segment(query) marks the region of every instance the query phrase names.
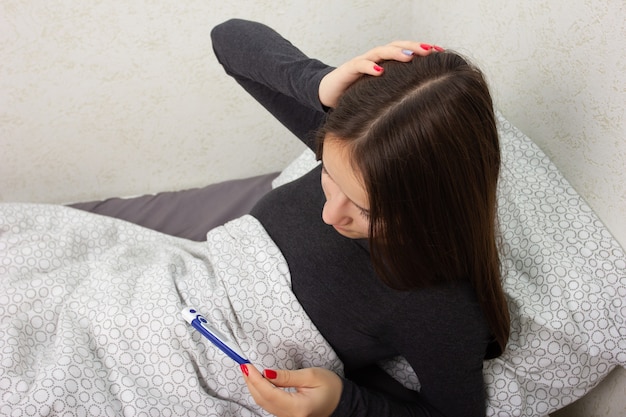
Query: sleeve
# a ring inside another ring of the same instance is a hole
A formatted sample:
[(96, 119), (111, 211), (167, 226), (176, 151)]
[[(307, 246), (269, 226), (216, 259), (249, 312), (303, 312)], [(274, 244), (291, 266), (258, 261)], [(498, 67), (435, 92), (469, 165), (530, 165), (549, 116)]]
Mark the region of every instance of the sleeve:
[[(484, 417), (486, 413), (483, 374), (483, 361), (490, 336), (489, 331), (481, 312), (473, 297), (465, 291), (436, 291), (418, 302), (413, 298), (407, 298), (405, 303), (399, 303), (389, 310), (389, 315), (386, 321), (395, 323), (385, 337), (409, 362), (417, 374), (421, 387), (413, 401), (401, 400), (376, 390), (369, 389), (352, 381), (344, 379), (344, 387), (339, 404), (332, 417), (349, 416), (369, 417), (374, 416), (449, 416)], [(398, 320), (399, 316), (407, 319)]]
[(416, 401), (403, 401), (390, 398), (388, 395), (360, 386), (351, 381), (343, 378), (343, 389), (339, 404), (333, 413), (331, 417), (341, 417), (350, 416), (358, 417), (375, 416), (379, 417), (390, 416), (396, 417), (411, 416), (443, 416), (436, 409), (429, 407), (428, 403), (416, 399)]
[(311, 148), (313, 148), (311, 133), (317, 129), (325, 118), (325, 109), (319, 100), (319, 83), (324, 76), (334, 69), (318, 60), (310, 58), (272, 29), (260, 23), (238, 19), (231, 19), (215, 27), (211, 33), (213, 48), (218, 60), (223, 66), (227, 74), (231, 76), (250, 94), (287, 128)]

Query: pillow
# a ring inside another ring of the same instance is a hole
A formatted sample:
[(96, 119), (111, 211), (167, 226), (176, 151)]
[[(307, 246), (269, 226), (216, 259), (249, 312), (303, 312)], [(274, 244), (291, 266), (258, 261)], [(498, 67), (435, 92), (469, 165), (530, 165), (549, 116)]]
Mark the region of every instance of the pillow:
[(303, 152), (284, 169), (272, 182), (272, 188), (276, 188), (298, 178), (308, 172), (319, 164), (321, 162), (316, 160), (315, 154), (311, 149), (307, 148)]
[(592, 210), (539, 148), (500, 114), (498, 116), (503, 163), (499, 187), (499, 223), (502, 245), (503, 285), (508, 298), (511, 317), (511, 334), (507, 348), (501, 357), (485, 362), (485, 378), (489, 403), (488, 414), (495, 416), (535, 416), (546, 415), (578, 399), (598, 384), (615, 366), (626, 366), (626, 258), (623, 250)]

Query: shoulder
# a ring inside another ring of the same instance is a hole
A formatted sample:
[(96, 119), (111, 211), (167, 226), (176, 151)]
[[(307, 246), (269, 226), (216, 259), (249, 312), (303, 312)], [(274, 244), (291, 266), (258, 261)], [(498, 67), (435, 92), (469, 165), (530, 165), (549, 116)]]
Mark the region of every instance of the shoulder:
[(463, 283), (458, 285), (426, 288), (412, 291), (398, 292), (393, 303), (388, 310), (389, 320), (398, 320), (393, 318), (404, 318), (394, 326), (390, 326), (391, 331), (414, 333), (416, 338), (427, 335), (443, 342), (447, 340), (455, 340), (461, 343), (472, 343), (482, 345), (489, 339), (489, 328), (481, 309), (474, 291), (470, 283)]

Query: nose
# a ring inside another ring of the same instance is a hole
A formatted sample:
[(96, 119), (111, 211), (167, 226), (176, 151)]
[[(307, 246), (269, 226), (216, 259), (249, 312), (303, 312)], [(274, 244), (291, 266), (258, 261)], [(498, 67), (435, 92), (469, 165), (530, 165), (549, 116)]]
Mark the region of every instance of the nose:
[(351, 218), (349, 214), (349, 202), (351, 201), (340, 193), (334, 193), (332, 198), (328, 198), (323, 208), (322, 214), (322, 218), (325, 223), (329, 225), (343, 226), (347, 225), (351, 222)]

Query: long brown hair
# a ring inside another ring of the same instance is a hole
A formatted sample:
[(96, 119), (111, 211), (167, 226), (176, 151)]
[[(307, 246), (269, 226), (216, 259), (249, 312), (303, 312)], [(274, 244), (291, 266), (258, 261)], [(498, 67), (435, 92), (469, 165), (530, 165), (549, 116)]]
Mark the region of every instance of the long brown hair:
[(500, 267), (496, 237), (496, 190), (500, 164), (500, 150), (492, 101), (487, 84), (481, 72), (456, 53), (444, 52), (415, 58), (409, 63), (390, 61), (382, 63), (385, 72), (379, 77), (364, 76), (344, 93), (336, 108), (332, 110), (318, 136), (318, 157), (322, 154), (324, 140), (336, 140), (346, 145), (351, 162), (362, 179), (369, 198), (370, 225), (369, 240), (373, 264), (382, 280), (392, 288), (408, 290), (469, 280), (473, 286), (492, 333), (501, 350), (505, 347), (510, 329), (508, 309), (501, 285)]

